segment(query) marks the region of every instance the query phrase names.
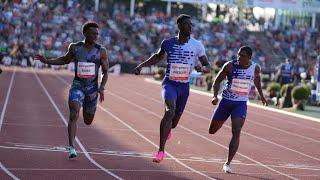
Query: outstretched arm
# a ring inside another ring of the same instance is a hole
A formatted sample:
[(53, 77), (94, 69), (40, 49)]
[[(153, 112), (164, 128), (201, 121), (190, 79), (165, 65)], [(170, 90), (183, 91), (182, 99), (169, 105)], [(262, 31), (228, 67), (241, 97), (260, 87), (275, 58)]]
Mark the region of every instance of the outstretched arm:
[(254, 81), (255, 87), (256, 87), (261, 98), (262, 103), (267, 106), (268, 104), (265, 98), (264, 97), (261, 86), (261, 69), (259, 65), (256, 65), (255, 72)]
[(105, 48), (102, 48), (101, 53), (101, 60), (100, 58), (102, 70), (103, 75), (99, 89), (99, 92), (100, 96), (99, 101), (102, 102), (104, 101), (104, 92), (105, 86), (107, 82), (108, 78), (108, 71), (109, 67), (108, 56), (107, 52)]
[(75, 43), (74, 45), (73, 43), (69, 45), (68, 52), (63, 56), (56, 58), (52, 59), (48, 59), (45, 57), (39, 54), (35, 55), (34, 60), (38, 60), (42, 62), (43, 63), (53, 65), (60, 65), (69, 64), (72, 60), (73, 62), (74, 57), (74, 53)]
[(225, 64), (222, 68), (217, 75), (217, 76), (213, 84), (214, 95), (212, 99), (212, 104), (215, 105), (218, 103), (218, 93), (220, 88), (220, 84), (227, 76), (230, 72), (232, 68), (232, 61), (230, 61), (226, 63)]
[(161, 61), (164, 57), (165, 56), (165, 52), (161, 47), (158, 52), (154, 54), (149, 58), (145, 61), (141, 63), (135, 68), (133, 72), (137, 75), (139, 75), (142, 68), (143, 67), (150, 66), (156, 64)]

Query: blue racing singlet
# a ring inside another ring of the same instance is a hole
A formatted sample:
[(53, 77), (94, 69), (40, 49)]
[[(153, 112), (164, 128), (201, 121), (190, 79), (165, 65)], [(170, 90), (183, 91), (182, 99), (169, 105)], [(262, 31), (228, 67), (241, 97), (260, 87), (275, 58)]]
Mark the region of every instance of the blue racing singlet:
[(254, 83), (254, 77), (256, 65), (253, 61), (251, 64), (247, 69), (240, 69), (239, 67), (239, 63), (237, 60), (233, 60), (232, 63), (232, 71), (228, 78), (227, 84), (225, 86), (222, 95), (223, 98), (234, 101), (248, 101), (248, 96), (252, 86)]
[(96, 43), (95, 47), (90, 50), (89, 50), (84, 47), (84, 42), (78, 42), (75, 47), (75, 57), (74, 61), (75, 65), (75, 76), (74, 80), (78, 81), (85, 85), (90, 85), (97, 84), (98, 82), (98, 73), (100, 65), (100, 58), (101, 46), (97, 44)]
[(283, 84), (291, 83), (292, 81), (292, 77), (293, 65), (288, 63), (283, 64), (281, 65), (280, 76), (280, 83)]

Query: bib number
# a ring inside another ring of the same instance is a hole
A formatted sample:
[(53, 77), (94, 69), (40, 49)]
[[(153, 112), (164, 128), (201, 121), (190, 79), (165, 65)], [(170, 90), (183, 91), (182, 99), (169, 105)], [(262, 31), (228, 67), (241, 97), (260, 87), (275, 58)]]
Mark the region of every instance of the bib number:
[(189, 79), (190, 69), (190, 65), (188, 64), (170, 64), (170, 70), (169, 79), (172, 80), (187, 80)]
[(95, 77), (95, 64), (90, 62), (78, 62), (77, 69), (77, 76), (80, 78), (91, 78)]
[(231, 92), (235, 93), (236, 94), (241, 96), (245, 96), (249, 94), (251, 87), (251, 85), (250, 80), (242, 79), (233, 79), (232, 82), (231, 88)]

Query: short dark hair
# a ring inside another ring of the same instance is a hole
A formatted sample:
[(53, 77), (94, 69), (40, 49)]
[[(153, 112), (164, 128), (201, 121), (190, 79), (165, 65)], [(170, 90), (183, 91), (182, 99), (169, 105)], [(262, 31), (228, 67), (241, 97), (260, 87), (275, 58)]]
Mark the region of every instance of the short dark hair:
[(251, 57), (252, 55), (252, 49), (248, 46), (243, 46), (241, 47), (240, 48), (240, 52), (243, 51), (244, 51), (248, 54), (247, 55)]
[(84, 34), (90, 27), (99, 28), (99, 25), (95, 22), (91, 21), (87, 21), (89, 22), (84, 23), (82, 29), (82, 33)]
[(177, 18), (176, 23), (179, 24), (185, 19), (191, 19), (191, 16), (186, 14), (180, 14)]

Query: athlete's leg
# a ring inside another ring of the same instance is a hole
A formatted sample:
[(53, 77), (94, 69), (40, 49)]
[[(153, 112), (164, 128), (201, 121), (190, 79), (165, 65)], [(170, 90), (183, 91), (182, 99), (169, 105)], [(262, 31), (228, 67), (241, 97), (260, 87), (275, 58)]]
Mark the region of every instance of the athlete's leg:
[(173, 116), (172, 125), (172, 129), (176, 128), (176, 126), (177, 126), (180, 119), (182, 115), (182, 113), (178, 113), (178, 115), (176, 112), (174, 118)]
[(209, 134), (215, 134), (222, 126), (226, 120), (227, 120), (231, 113), (230, 105), (230, 101), (228, 100), (222, 99), (219, 103), (219, 104), (216, 108), (213, 114), (209, 128)]
[(72, 147), (74, 147), (74, 140), (76, 135), (77, 125), (76, 123), (79, 116), (79, 112), (84, 100), (84, 94), (80, 85), (74, 82), (71, 87), (70, 91), (69, 92), (69, 101), (68, 101), (70, 113), (68, 125), (68, 131), (69, 145)]
[(179, 90), (178, 96), (176, 102), (175, 116), (173, 117), (172, 124), (172, 129), (176, 127), (177, 126), (180, 119), (185, 108), (189, 95), (189, 85), (182, 85)]
[(153, 161), (159, 163), (164, 157), (164, 150), (168, 135), (170, 133), (172, 126), (172, 120), (175, 115), (176, 102), (177, 96), (177, 91), (175, 87), (169, 83), (162, 85), (162, 95), (165, 106), (165, 112), (160, 124), (160, 137), (159, 150), (157, 154), (155, 159), (153, 159)]
[(241, 130), (244, 124), (247, 112), (247, 107), (246, 102), (236, 102), (234, 105), (234, 107), (231, 115), (232, 125), (232, 137), (229, 145), (229, 149), (228, 158), (226, 163), (228, 166), (231, 162), (238, 149), (240, 141), (240, 136)]
[(97, 100), (96, 102), (92, 104), (90, 103), (84, 103), (83, 108), (83, 114), (84, 122), (86, 125), (90, 125), (93, 121), (95, 115), (97, 104)]
[(209, 127), (209, 134), (215, 134), (223, 125), (225, 121), (218, 120), (214, 119), (212, 119)]
[(228, 166), (231, 162), (238, 149), (240, 141), (240, 136), (241, 130), (245, 121), (245, 119), (239, 118), (235, 119), (232, 119), (232, 137), (229, 145), (229, 149), (228, 158), (226, 164), (228, 164)]
[(90, 125), (93, 121), (95, 114), (96, 113), (91, 114), (93, 113), (88, 113), (84, 111), (83, 112), (84, 123), (87, 125)]
[(88, 87), (86, 88), (85, 97), (83, 105), (83, 113), (84, 123), (88, 125), (90, 125), (93, 121), (95, 115), (97, 104), (98, 95), (98, 91), (96, 86), (91, 86), (93, 87)]
[(79, 116), (79, 112), (81, 107), (81, 104), (79, 102), (75, 101), (69, 101), (69, 107), (70, 113), (68, 125), (68, 134), (69, 144), (71, 147), (75, 147), (74, 144), (74, 140), (76, 135), (77, 125), (76, 123)]
[(160, 142), (159, 151), (164, 151), (164, 149), (168, 134), (170, 133), (172, 126), (172, 119), (174, 118), (175, 114), (175, 100), (173, 99), (167, 99), (165, 103), (165, 113), (161, 121), (160, 126)]

